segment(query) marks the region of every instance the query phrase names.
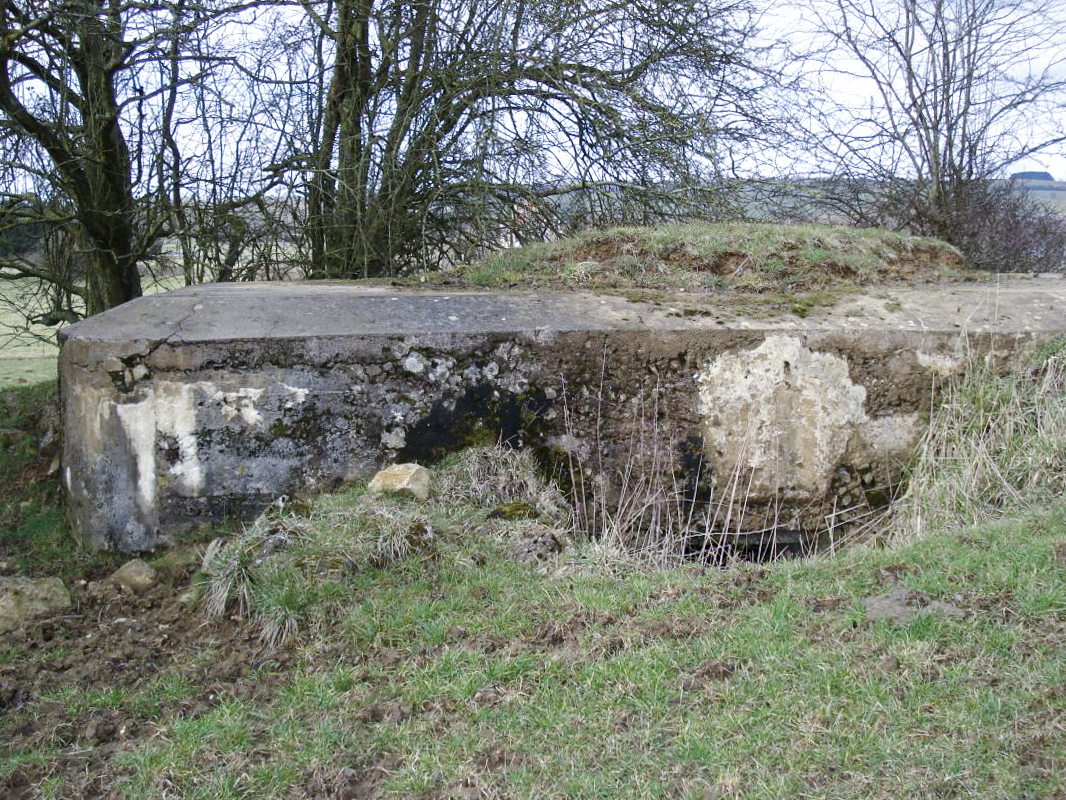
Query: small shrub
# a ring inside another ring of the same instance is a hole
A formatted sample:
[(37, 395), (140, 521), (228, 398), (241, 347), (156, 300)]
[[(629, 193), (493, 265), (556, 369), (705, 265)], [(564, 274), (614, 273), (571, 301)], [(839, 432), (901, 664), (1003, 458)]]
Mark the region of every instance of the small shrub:
[(1003, 272), (1062, 272), (1066, 267), (1066, 218), (1018, 190), (1011, 183), (984, 181), (971, 181), (958, 184), (942, 202), (936, 217), (937, 227), (927, 232), (934, 235), (940, 235), (963, 252), (970, 268)]

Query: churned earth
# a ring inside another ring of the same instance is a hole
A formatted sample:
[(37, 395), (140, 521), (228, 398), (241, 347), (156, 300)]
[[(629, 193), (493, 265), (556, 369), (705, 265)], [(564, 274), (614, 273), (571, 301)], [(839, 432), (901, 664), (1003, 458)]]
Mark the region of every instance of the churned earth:
[(32, 621), (8, 635), (0, 654), (0, 711), (4, 733), (4, 758), (30, 753), (47, 754), (46, 760), (34, 758), (7, 772), (0, 784), (0, 797), (40, 797), (42, 784), (65, 797), (120, 796), (115, 785), (122, 772), (114, 767), (115, 756), (153, 738), (162, 726), (201, 714), (226, 696), (250, 698), (271, 688), (272, 674), (264, 665), (281, 669), (287, 662), (282, 652), (264, 661), (253, 637), (242, 633), (237, 622), (228, 620), (208, 625), (176, 597), (176, 587), (186, 585), (193, 567), (179, 563), (161, 572), (163, 582), (139, 596), (123, 595), (120, 589), (76, 579), (71, 587), (73, 606), (57, 616)]
[[(346, 621), (319, 621), (281, 648), (266, 648), (247, 618), (210, 621), (177, 600), (190, 567), (175, 566), (155, 589), (136, 597), (75, 587), (75, 605), (62, 616), (32, 622), (6, 640), (3, 650), (0, 797), (451, 797), (622, 796), (655, 797), (892, 796), (1061, 797), (1065, 742), (1059, 721), (1066, 708), (1066, 677), (1062, 673), (1064, 544), (1037, 533), (1047, 568), (1040, 587), (1001, 573), (990, 580), (955, 571), (991, 538), (947, 542), (958, 554), (938, 559), (916, 549), (896, 560), (853, 558), (834, 566), (853, 573), (844, 581), (825, 574), (826, 567), (738, 567), (708, 575), (693, 569), (614, 576), (610, 587), (584, 563), (567, 576), (515, 572), (472, 559), (465, 578), (452, 575), (457, 559), (431, 576), (409, 564), (372, 577), (383, 597), (374, 601), (368, 580), (354, 590)], [(909, 598), (947, 596), (952, 613), (922, 615), (917, 601), (911, 621), (865, 621), (863, 607), (905, 583), (928, 587), (896, 594)], [(502, 576), (523, 578), (535, 592), (512, 591)], [(934, 576), (938, 569), (956, 573), (951, 588)], [(402, 599), (409, 605), (389, 613), (380, 604)]]

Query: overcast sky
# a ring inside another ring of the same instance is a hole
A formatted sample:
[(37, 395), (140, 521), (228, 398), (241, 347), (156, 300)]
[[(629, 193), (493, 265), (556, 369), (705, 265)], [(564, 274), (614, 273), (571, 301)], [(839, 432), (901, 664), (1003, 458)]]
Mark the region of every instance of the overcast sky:
[[(756, 0), (757, 5), (762, 9), (761, 26), (769, 40), (778, 37), (789, 41), (794, 48), (801, 48), (811, 41), (814, 24), (814, 15), (803, 7), (811, 2), (832, 3), (832, 0), (791, 0), (787, 2), (778, 2), (774, 0)], [(1058, 181), (1066, 181), (1066, 144), (1038, 156), (1021, 160), (1009, 171), (1047, 171)], [(861, 106), (877, 101), (877, 94), (873, 85), (852, 78), (846, 81), (840, 80), (834, 81), (833, 91), (850, 97), (849, 101)], [(1061, 24), (1057, 28), (1056, 35), (1059, 40), (1049, 51), (1050, 57), (1059, 61), (1056, 71), (1058, 76), (1066, 77), (1066, 2), (1055, 1), (1053, 6), (1062, 16)], [(1066, 107), (1059, 111), (1058, 120), (1066, 128)], [(1044, 61), (1038, 60), (1032, 64), (1032, 69), (1040, 69), (1046, 62), (1046, 56)], [(875, 6), (874, 0), (870, 0), (867, 7)], [(1024, 73), (1018, 73), (1017, 77), (1024, 77)], [(852, 62), (853, 66), (858, 68), (857, 62)]]

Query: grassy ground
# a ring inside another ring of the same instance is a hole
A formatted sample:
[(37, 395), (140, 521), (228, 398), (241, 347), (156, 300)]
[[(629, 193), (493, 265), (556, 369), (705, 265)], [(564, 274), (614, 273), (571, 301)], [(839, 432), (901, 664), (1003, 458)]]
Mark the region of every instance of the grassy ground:
[[(225, 545), (187, 544), (153, 559), (163, 581), (144, 595), (128, 596), (100, 582), (70, 580), (76, 604), (71, 613), (27, 625), (0, 646), (0, 795), (17, 797), (242, 798), (327, 797), (597, 797), (1062, 798), (1066, 775), (1066, 505), (1051, 478), (1030, 488), (1041, 507), (988, 501), (997, 470), (969, 476), (980, 524), (931, 531), (885, 548), (856, 546), (832, 557), (710, 568), (697, 564), (654, 566), (590, 541), (567, 542), (564, 519), (549, 490), (492, 472), (509, 457), (456, 458), (435, 472), (437, 499), (429, 504), (368, 498), (361, 484), (305, 504), (281, 505)], [(1045, 379), (1047, 367), (992, 385), (1001, 401), (972, 408), (969, 430), (979, 437), (1004, 420), (1005, 398)], [(903, 587), (927, 610), (904, 622), (868, 620), (865, 599)], [(493, 511), (527, 495), (540, 518), (503, 522)], [(528, 543), (553, 539), (567, 548), (538, 561)], [(1038, 393), (1044, 410), (1061, 405), (1061, 393)], [(88, 577), (100, 577), (114, 562), (84, 564)], [(20, 409), (40, 405), (39, 395), (20, 390)], [(8, 554), (27, 549), (4, 529)], [(957, 612), (938, 615), (934, 601), (951, 604)], [(56, 546), (53, 567), (65, 558)]]
[(24, 309), (32, 307), (36, 283), (28, 281), (5, 283), (0, 301), (0, 388), (15, 386), (29, 386), (45, 381), (56, 379), (58, 349), (54, 330), (44, 326), (27, 324)]
[[(55, 406), (55, 381), (25, 386), (0, 383), (0, 566), (0, 575), (8, 572), (31, 575), (58, 575), (66, 580), (79, 579), (93, 563), (100, 561), (106, 566), (115, 560), (78, 551), (72, 542), (65, 521), (59, 481), (59, 446), (54, 425), (59, 414)], [(53, 416), (52, 433), (48, 436), (49, 416)]]
[[(762, 567), (649, 569), (585, 546), (544, 572), (514, 563), (505, 537), (471, 534), (464, 519), (439, 520), (441, 541), (432, 560), (417, 554), (382, 568), (364, 568), (319, 584), (313, 600), (290, 600), (302, 613), (292, 667), (267, 696), (250, 698), (240, 690), (196, 718), (158, 726), (151, 741), (121, 757), (129, 797), (155, 797), (168, 784), (188, 796), (278, 796), (314, 785), (326, 794), (347, 783), (356, 796), (441, 797), (1049, 797), (1064, 778), (1066, 663), (1062, 657), (1066, 618), (1065, 511), (1060, 509), (1021, 520), (939, 537), (894, 552), (853, 551), (842, 557)], [(964, 607), (965, 619), (921, 617), (906, 625), (865, 623), (862, 600), (900, 583)], [(121, 709), (145, 703), (134, 691), (110, 700)]]

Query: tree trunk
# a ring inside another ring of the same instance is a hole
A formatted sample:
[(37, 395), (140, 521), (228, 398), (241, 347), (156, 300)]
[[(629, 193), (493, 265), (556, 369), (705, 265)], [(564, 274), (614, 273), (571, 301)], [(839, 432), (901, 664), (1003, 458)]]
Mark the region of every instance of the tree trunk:
[(119, 111), (114, 82), (115, 70), (123, 58), (120, 21), (115, 18), (102, 19), (88, 2), (78, 31), (81, 41), (81, 57), (75, 64), (84, 102), (83, 119), (87, 157), (74, 189), (78, 201), (78, 216), (91, 249), (86, 302), (88, 314), (95, 314), (142, 295), (134, 244), (133, 204), (129, 153), (119, 122)]

